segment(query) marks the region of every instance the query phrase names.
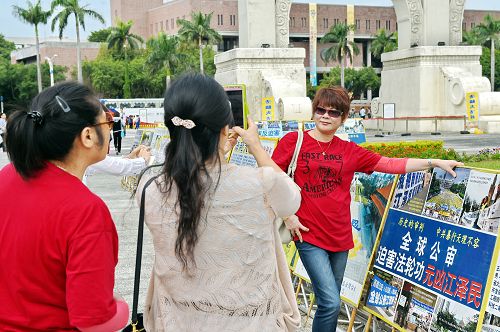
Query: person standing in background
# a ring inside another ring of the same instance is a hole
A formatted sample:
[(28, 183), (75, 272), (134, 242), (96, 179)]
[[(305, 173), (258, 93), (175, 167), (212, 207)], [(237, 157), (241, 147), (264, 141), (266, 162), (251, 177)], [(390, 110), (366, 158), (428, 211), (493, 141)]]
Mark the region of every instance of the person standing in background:
[(135, 126), (136, 129), (139, 129), (140, 128), (141, 120), (139, 114), (136, 119)]
[(7, 122), (5, 113), (2, 113), (0, 116), (0, 146), (5, 153), (6, 150), (5, 143), (4, 141), (6, 129)]

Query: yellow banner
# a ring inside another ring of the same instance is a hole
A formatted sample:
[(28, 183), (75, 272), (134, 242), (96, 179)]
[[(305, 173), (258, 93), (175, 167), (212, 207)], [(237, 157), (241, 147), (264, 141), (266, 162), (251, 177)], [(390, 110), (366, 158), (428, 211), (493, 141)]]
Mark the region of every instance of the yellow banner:
[(310, 21), (309, 30), (309, 41), (310, 45), (309, 46), (309, 50), (310, 82), (312, 86), (317, 86), (317, 66), (316, 62), (317, 52), (317, 7), (316, 3), (309, 3), (309, 23)]
[(467, 117), (469, 121), (475, 121), (473, 122), (479, 121), (479, 102), (478, 93), (476, 92), (469, 92), (467, 93), (466, 94), (466, 111)]
[(262, 120), (265, 121), (274, 121), (275, 119), (275, 108), (274, 97), (264, 97), (266, 98), (262, 98)]

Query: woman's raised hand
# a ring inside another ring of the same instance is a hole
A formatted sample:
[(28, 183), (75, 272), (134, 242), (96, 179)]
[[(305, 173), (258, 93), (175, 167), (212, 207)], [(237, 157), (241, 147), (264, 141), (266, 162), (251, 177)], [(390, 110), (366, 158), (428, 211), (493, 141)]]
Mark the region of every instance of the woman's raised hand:
[(248, 148), (250, 153), (254, 155), (256, 149), (262, 148), (259, 138), (258, 131), (257, 127), (253, 120), (249, 117), (247, 118), (248, 124), (248, 129), (246, 130), (238, 126), (233, 127), (232, 130), (242, 138), (244, 143), (246, 144)]

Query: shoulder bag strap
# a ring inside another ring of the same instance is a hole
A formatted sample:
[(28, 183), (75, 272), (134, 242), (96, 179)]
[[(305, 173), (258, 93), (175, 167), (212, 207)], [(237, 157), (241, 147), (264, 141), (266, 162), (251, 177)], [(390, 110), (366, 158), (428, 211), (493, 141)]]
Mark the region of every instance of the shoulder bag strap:
[(303, 131), (298, 130), (298, 136), (295, 149), (293, 154), (292, 159), (289, 165), (287, 174), (293, 179), (297, 164), (298, 155), (300, 151), (303, 139), (303, 135), (304, 135)]
[(143, 238), (145, 206), (145, 195), (147, 187), (158, 177), (153, 177), (147, 181), (142, 191), (140, 205), (140, 209), (138, 229), (137, 243), (136, 260), (135, 273), (134, 282), (133, 301), (132, 314), (131, 321), (136, 324), (138, 320), (137, 318), (138, 304), (139, 291), (141, 268), (142, 258)]

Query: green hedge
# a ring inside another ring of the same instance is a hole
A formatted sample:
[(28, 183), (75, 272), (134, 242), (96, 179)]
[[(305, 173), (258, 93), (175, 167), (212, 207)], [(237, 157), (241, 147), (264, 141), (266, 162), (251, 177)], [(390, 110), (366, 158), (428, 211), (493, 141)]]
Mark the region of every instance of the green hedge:
[(421, 141), (407, 142), (370, 143), (364, 143), (360, 144), (367, 149), (375, 152), (383, 156), (401, 158), (419, 158), (426, 159), (433, 158), (438, 159), (455, 160), (465, 162), (475, 162), (491, 160), (500, 160), (500, 151), (497, 149), (490, 150), (486, 149), (477, 154), (469, 155), (462, 153), (458, 153), (453, 149), (444, 148), (444, 144), (443, 141), (433, 141), (419, 140)]

